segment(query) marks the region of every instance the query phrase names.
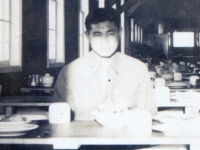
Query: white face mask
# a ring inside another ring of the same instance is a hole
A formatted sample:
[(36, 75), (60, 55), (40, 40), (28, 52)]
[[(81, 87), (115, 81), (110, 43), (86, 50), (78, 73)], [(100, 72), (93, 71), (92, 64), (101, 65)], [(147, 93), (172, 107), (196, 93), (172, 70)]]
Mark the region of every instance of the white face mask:
[(91, 29), (89, 33), (87, 33), (87, 36), (88, 38), (93, 51), (96, 53), (101, 57), (106, 58), (111, 57), (117, 50), (119, 44), (119, 40), (121, 32), (121, 30), (119, 31), (120, 30), (116, 27), (115, 23), (108, 21), (104, 21), (106, 22), (101, 22), (97, 24), (93, 24), (91, 25)]

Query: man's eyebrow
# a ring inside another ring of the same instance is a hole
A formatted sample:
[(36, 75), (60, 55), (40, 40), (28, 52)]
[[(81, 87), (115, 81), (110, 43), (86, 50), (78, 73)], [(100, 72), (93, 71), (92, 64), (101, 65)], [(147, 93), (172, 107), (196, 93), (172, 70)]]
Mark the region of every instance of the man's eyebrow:
[(110, 32), (115, 32), (117, 30), (114, 29), (110, 29), (112, 30), (108, 30), (107, 33)]
[(95, 31), (91, 34), (100, 34), (102, 32), (96, 31)]

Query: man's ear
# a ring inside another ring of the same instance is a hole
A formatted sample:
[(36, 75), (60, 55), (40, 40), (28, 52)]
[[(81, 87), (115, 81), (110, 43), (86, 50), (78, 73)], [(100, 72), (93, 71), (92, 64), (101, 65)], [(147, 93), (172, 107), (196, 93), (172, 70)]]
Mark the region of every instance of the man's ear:
[(89, 41), (89, 33), (90, 32), (86, 31), (84, 32), (86, 36), (88, 39)]

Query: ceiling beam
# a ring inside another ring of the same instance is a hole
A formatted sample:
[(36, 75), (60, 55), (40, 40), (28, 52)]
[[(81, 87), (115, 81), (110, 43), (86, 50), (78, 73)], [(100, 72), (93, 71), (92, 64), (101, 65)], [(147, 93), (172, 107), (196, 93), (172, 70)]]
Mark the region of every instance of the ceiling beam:
[(107, 0), (110, 7), (111, 6), (112, 6), (118, 2), (115, 0)]
[(125, 2), (119, 9), (120, 14), (121, 13), (124, 12), (129, 9), (129, 7), (133, 5), (137, 0), (129, 0), (125, 1)]
[[(138, 0), (136, 1), (135, 2), (135, 3), (131, 5), (131, 6), (127, 11), (126, 9), (127, 15), (127, 17), (130, 17), (142, 4), (146, 1), (144, 0)], [(130, 5), (129, 4), (129, 6), (130, 6)]]

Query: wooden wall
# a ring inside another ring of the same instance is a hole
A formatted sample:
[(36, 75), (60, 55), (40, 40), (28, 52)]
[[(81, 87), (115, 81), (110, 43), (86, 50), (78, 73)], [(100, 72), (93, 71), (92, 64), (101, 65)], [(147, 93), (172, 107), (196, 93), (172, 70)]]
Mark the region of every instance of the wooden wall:
[[(28, 75), (31, 74), (39, 74), (43, 75), (48, 72), (54, 76), (56, 80), (58, 74), (61, 68), (53, 68), (49, 69), (45, 66), (47, 66), (47, 0), (23, 0), (23, 24), (22, 31), (23, 29), (22, 38), (22, 52), (23, 56), (22, 63), (22, 72), (10, 73), (4, 73), (0, 74), (0, 83), (3, 87), (3, 95), (18, 95), (20, 91), (20, 87), (26, 84)], [(66, 64), (67, 64), (79, 57), (78, 56), (78, 14), (79, 0), (65, 0), (65, 48)]]

